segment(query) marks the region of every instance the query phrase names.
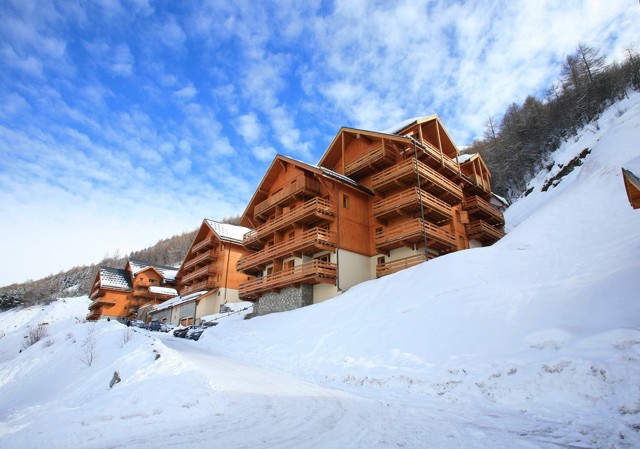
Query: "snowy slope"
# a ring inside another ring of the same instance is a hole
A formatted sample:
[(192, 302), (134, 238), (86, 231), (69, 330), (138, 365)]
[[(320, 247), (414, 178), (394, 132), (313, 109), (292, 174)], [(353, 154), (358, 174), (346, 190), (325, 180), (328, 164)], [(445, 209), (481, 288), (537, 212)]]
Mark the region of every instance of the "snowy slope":
[[(637, 276), (640, 271), (640, 211), (632, 210), (627, 200), (619, 168), (640, 155), (640, 93), (616, 105), (553, 155), (553, 168), (532, 180), (533, 191), (506, 211), (509, 235), (492, 247), (454, 253), (385, 278), (361, 284), (333, 300), (294, 311), (249, 320), (229, 319), (206, 331), (197, 343), (162, 334), (134, 331), (114, 322), (80, 323), (72, 316), (84, 314), (88, 299), (66, 300), (42, 309), (0, 313), (0, 419), (0, 448), (214, 447), (323, 448), (476, 448), (640, 447), (640, 311)], [(539, 188), (586, 147), (592, 150), (581, 165), (546, 192)], [(19, 352), (30, 325), (48, 321), (49, 337)], [(87, 338), (93, 335), (96, 342), (94, 363), (87, 365)], [(124, 379), (111, 390), (107, 384), (116, 369)]]

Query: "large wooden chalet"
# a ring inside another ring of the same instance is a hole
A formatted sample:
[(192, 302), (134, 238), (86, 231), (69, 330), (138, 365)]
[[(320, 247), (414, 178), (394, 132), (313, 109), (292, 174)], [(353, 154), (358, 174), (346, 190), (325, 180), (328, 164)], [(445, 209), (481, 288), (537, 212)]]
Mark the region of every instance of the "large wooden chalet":
[(149, 304), (159, 304), (177, 295), (176, 287), (176, 280), (177, 268), (155, 264), (129, 258), (124, 269), (119, 269), (107, 267), (99, 267), (90, 295), (91, 302), (89, 306), (90, 313), (86, 319), (93, 320), (104, 318), (123, 320), (136, 318), (139, 310), (143, 306)]
[(243, 245), (254, 252), (238, 259), (237, 270), (257, 278), (239, 284), (239, 298), (257, 302), (254, 312), (262, 314), (299, 307), (328, 299), (363, 281), (386, 275), (453, 251), (492, 244), (503, 236), (504, 217), (501, 211), (491, 204), (490, 172), (479, 155), (467, 156), (461, 162), (459, 151), (436, 115), (407, 122), (388, 134), (349, 128), (341, 128), (317, 166), (279, 155), (275, 157), (241, 218), (241, 225), (254, 229), (244, 236)]

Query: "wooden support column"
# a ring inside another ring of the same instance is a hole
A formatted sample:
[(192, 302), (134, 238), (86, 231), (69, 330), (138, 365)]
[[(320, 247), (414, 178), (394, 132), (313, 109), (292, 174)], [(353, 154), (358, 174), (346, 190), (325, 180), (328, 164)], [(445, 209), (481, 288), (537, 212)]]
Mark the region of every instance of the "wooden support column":
[(344, 130), (341, 134), (341, 155), (342, 167), (341, 174), (345, 174), (345, 135)]
[(441, 165), (444, 166), (443, 152), (441, 139), (440, 132), (439, 123), (437, 119), (436, 119), (435, 123), (436, 123), (437, 136), (438, 142), (438, 146), (440, 151), (441, 161)]

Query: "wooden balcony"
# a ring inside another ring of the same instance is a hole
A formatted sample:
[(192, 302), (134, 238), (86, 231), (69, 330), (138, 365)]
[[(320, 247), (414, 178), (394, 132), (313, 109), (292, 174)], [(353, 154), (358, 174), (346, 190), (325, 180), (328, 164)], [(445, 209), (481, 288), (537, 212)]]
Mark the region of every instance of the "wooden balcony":
[(377, 249), (381, 251), (386, 251), (403, 246), (409, 246), (424, 242), (424, 236), (426, 231), (427, 244), (430, 249), (434, 249), (443, 252), (451, 251), (457, 248), (457, 242), (454, 234), (450, 231), (418, 218), (410, 220), (401, 224), (379, 230), (375, 232), (374, 242)]
[(345, 175), (356, 178), (388, 166), (394, 163), (396, 159), (396, 153), (393, 147), (387, 144), (380, 143), (371, 149), (365, 154), (346, 164), (345, 165)]
[(448, 156), (444, 154), (437, 148), (425, 140), (421, 142), (422, 146), (418, 145), (418, 158), (426, 161), (428, 165), (440, 171), (442, 171), (452, 175), (459, 176), (461, 172), (459, 164)]
[(207, 264), (212, 261), (217, 260), (219, 253), (216, 249), (211, 249), (193, 258), (188, 261), (183, 265), (183, 269), (188, 269), (195, 266), (203, 264)]
[(401, 163), (385, 170), (372, 176), (371, 180), (372, 188), (376, 193), (385, 193), (399, 187), (417, 186), (417, 176), (420, 175), (420, 181), (421, 187), (425, 190), (433, 193), (440, 198), (452, 205), (459, 204), (463, 197), (462, 188), (457, 184), (424, 163), (412, 157)]
[(323, 250), (333, 250), (336, 245), (336, 237), (335, 233), (323, 228), (317, 227), (306, 231), (300, 235), (292, 239), (281, 242), (253, 254), (243, 256), (238, 261), (236, 267), (238, 271), (258, 271), (273, 260), (289, 256), (317, 252)]
[(294, 224), (304, 224), (308, 225), (320, 221), (331, 221), (335, 220), (336, 210), (335, 204), (328, 200), (317, 197), (305, 202), (301, 207), (297, 207), (261, 225), (255, 230), (244, 235), (243, 244), (248, 248), (261, 248), (264, 240), (270, 237), (276, 232)]
[(373, 213), (374, 217), (380, 220), (385, 220), (391, 217), (400, 215), (411, 216), (421, 213), (421, 203), (424, 216), (437, 223), (446, 223), (452, 219), (452, 206), (419, 188), (413, 187), (399, 193), (389, 196), (382, 200), (376, 201), (373, 205)]
[(89, 310), (101, 307), (107, 305), (115, 305), (116, 301), (113, 299), (107, 298), (104, 296), (99, 296), (89, 304)]
[[(424, 253), (420, 253), (415, 255), (400, 259), (383, 263), (376, 266), (376, 275), (378, 278), (387, 275), (395, 273), (405, 269), (419, 264), (428, 260)], [(434, 257), (430, 254), (429, 259), (431, 259)]]
[(201, 291), (213, 289), (219, 287), (218, 282), (214, 280), (207, 279), (190, 285), (185, 285), (181, 288), (180, 292), (181, 296), (184, 296), (197, 291)]
[(314, 260), (277, 273), (241, 283), (239, 287), (239, 297), (242, 299), (254, 300), (260, 297), (264, 293), (270, 291), (276, 291), (285, 287), (294, 286), (301, 284), (311, 284), (326, 283), (335, 284), (337, 273), (337, 268), (335, 264), (318, 260)]
[(500, 210), (478, 196), (471, 196), (464, 199), (462, 209), (467, 211), (476, 218), (479, 218), (492, 225), (504, 225), (504, 215)]
[(283, 206), (289, 204), (299, 198), (319, 196), (321, 192), (321, 187), (319, 182), (314, 179), (303, 176), (300, 176), (295, 179), (287, 186), (272, 194), (265, 200), (257, 204), (254, 209), (254, 217), (262, 220), (278, 206)]
[(186, 273), (182, 278), (182, 282), (186, 283), (194, 280), (203, 276), (207, 276), (213, 274), (217, 272), (217, 267), (210, 265), (206, 265), (204, 266), (193, 271), (194, 272)]
[(211, 247), (215, 246), (217, 244), (217, 240), (214, 236), (206, 238), (205, 239), (199, 242), (192, 247), (191, 252), (193, 254), (195, 254), (201, 250)]
[(469, 240), (477, 240), (486, 245), (491, 245), (506, 235), (500, 229), (489, 224), (482, 220), (476, 220), (467, 225), (467, 232)]

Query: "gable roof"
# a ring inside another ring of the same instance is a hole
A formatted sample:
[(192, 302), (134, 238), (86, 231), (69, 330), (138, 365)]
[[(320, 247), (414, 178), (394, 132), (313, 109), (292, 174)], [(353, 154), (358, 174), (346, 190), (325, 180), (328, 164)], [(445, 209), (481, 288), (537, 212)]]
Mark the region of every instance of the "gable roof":
[(166, 301), (153, 307), (152, 312), (156, 312), (182, 304), (191, 301), (195, 300), (210, 292), (207, 291), (198, 291), (182, 296), (177, 296)]
[[(247, 224), (251, 225), (251, 220), (247, 218), (247, 214), (256, 203), (266, 198), (268, 191), (264, 187), (269, 185), (276, 180), (284, 163), (290, 164), (298, 167), (303, 170), (307, 171), (326, 178), (330, 178), (343, 184), (373, 196), (373, 192), (358, 183), (352, 179), (327, 168), (318, 165), (314, 165), (286, 156), (278, 154), (271, 163), (247, 205), (241, 217), (241, 223)], [(264, 197), (259, 199), (260, 195)]]
[(153, 268), (162, 275), (165, 279), (175, 279), (178, 269), (178, 267), (156, 264), (146, 261), (140, 259), (130, 258), (128, 260), (131, 271), (134, 276), (139, 272), (145, 269), (149, 268)]
[(244, 234), (251, 231), (250, 229), (242, 226), (234, 225), (226, 223), (223, 223), (208, 219), (203, 220), (209, 227), (212, 231), (216, 233), (219, 238), (223, 241), (227, 241), (233, 243), (242, 244)]
[(105, 267), (100, 267), (99, 270), (100, 284), (100, 288), (107, 288), (125, 290), (132, 290), (132, 284), (131, 275), (128, 270)]

